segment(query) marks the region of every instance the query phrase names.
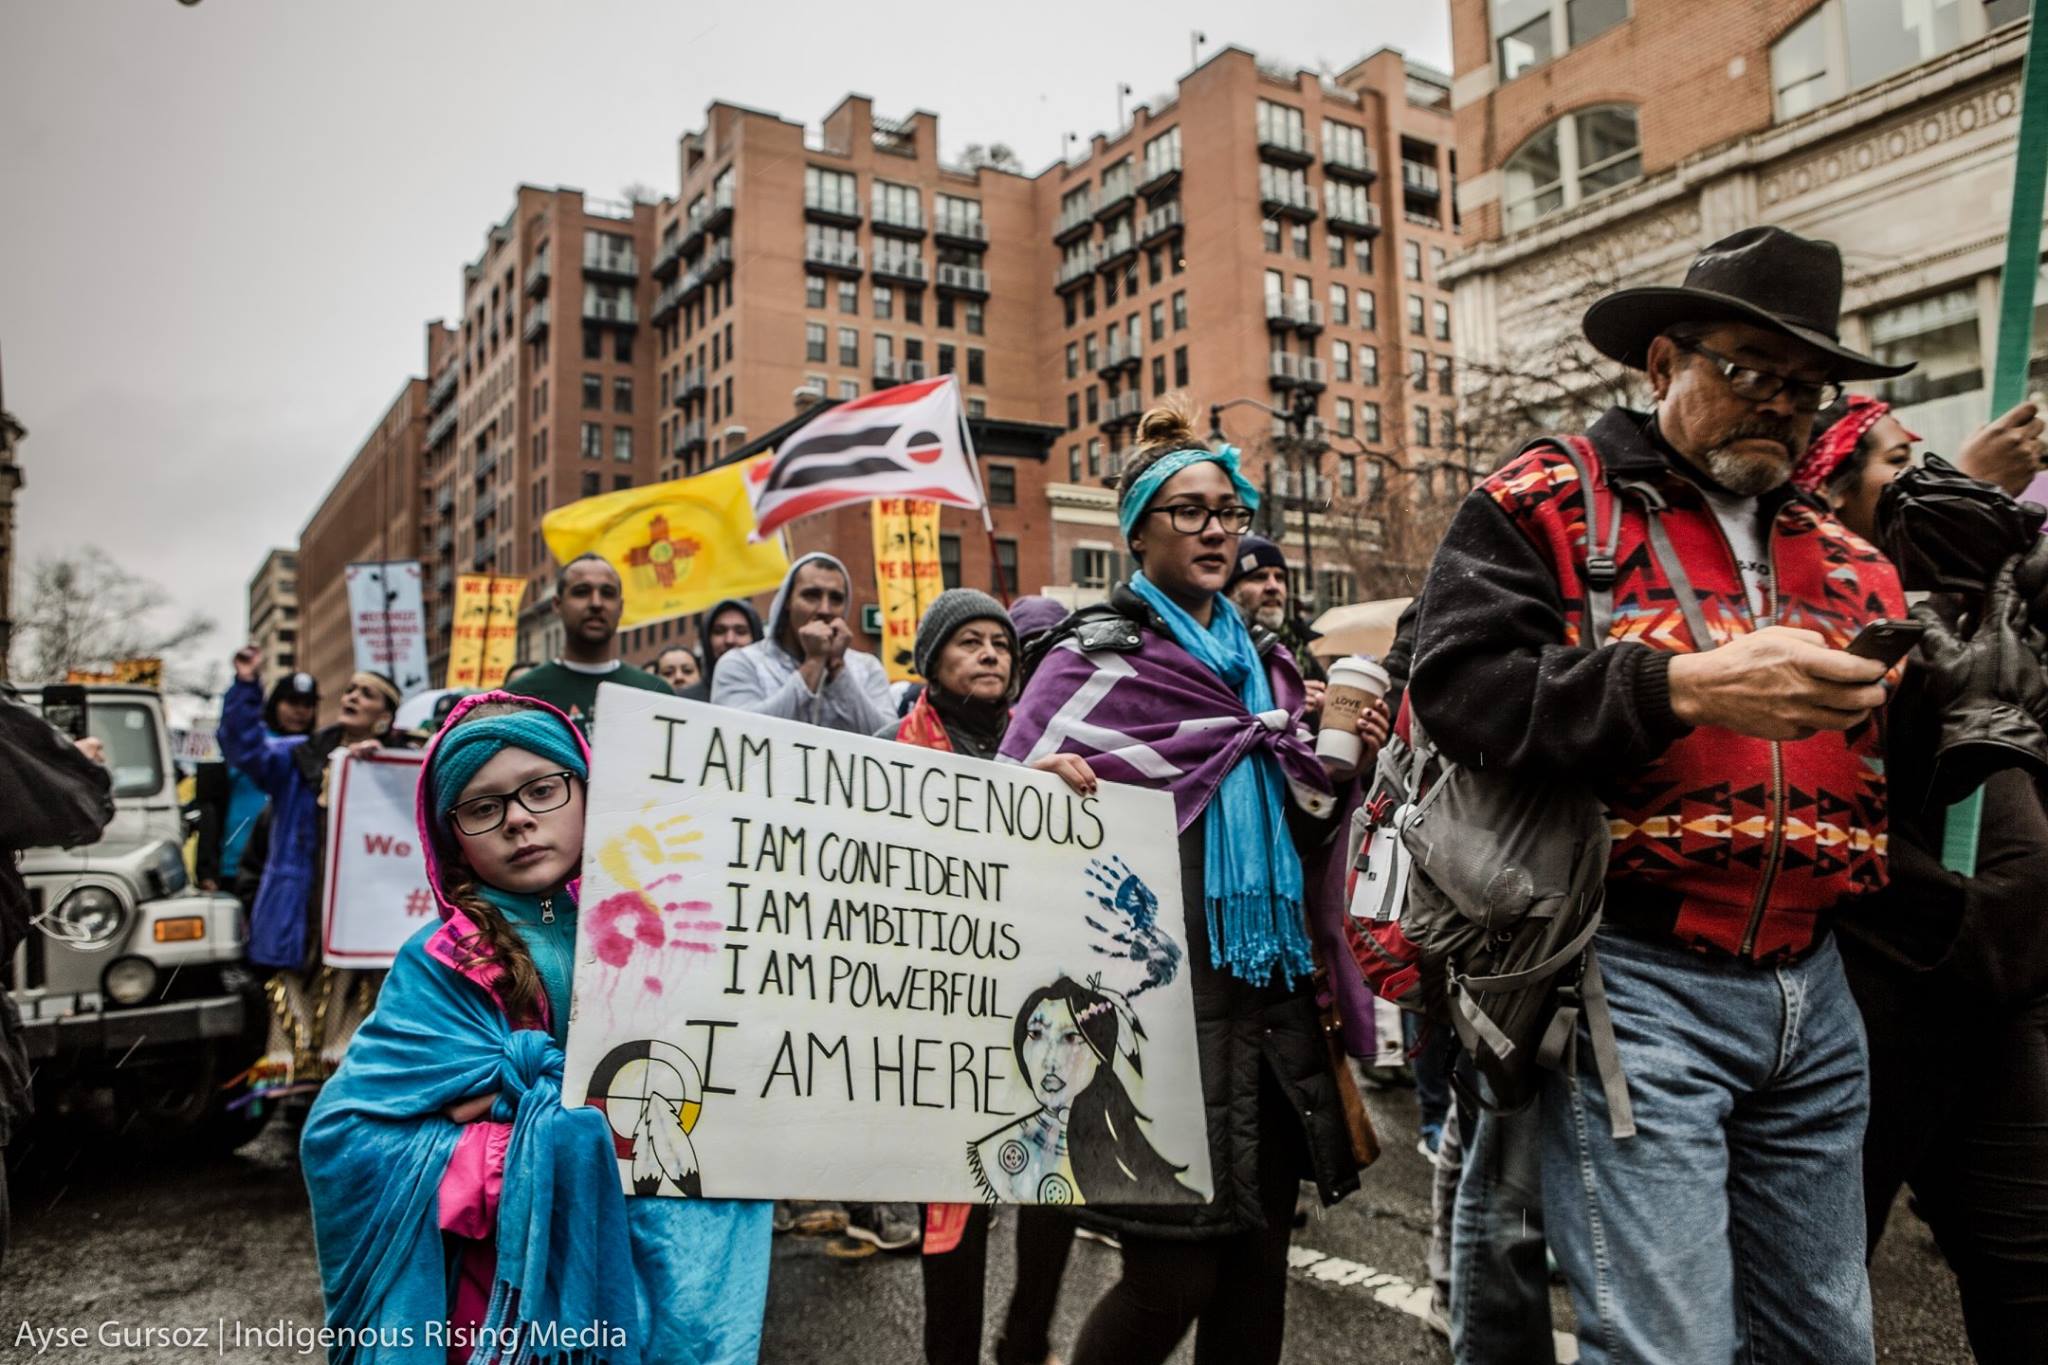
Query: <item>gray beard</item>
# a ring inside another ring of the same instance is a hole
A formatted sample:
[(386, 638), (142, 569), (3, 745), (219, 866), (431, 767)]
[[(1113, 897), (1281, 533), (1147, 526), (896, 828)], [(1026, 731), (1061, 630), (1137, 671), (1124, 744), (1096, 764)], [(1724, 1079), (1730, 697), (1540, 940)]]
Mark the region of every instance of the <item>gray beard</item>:
[(1791, 474), (1791, 463), (1764, 457), (1738, 456), (1725, 447), (1709, 451), (1705, 458), (1706, 471), (1715, 481), (1730, 492), (1742, 497), (1756, 497), (1785, 483)]
[(1256, 623), (1268, 630), (1280, 631), (1286, 624), (1286, 614), (1283, 608), (1260, 607), (1256, 609), (1253, 614)]

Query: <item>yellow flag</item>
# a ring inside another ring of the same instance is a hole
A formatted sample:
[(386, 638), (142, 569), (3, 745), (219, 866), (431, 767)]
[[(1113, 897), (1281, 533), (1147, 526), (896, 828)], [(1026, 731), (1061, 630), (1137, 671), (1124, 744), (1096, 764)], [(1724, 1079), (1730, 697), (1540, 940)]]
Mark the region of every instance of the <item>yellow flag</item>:
[(691, 477), (587, 498), (551, 511), (543, 518), (542, 532), (556, 560), (564, 565), (583, 553), (597, 553), (614, 566), (624, 586), (622, 629), (702, 610), (726, 597), (746, 597), (779, 586), (789, 567), (778, 540), (748, 543), (755, 521), (746, 490), (748, 468), (773, 457), (765, 454), (747, 462), (722, 467)]
[(526, 586), (523, 577), (465, 573), (456, 576), (453, 626), (444, 686), (451, 688), (481, 688), (501, 686), (516, 658), (519, 604)]
[(899, 499), (875, 499), (871, 513), (878, 595), (882, 618), (882, 659), (891, 681), (915, 680), (914, 645), (918, 626), (926, 610), (944, 588), (939, 557), (939, 505), (932, 501)]

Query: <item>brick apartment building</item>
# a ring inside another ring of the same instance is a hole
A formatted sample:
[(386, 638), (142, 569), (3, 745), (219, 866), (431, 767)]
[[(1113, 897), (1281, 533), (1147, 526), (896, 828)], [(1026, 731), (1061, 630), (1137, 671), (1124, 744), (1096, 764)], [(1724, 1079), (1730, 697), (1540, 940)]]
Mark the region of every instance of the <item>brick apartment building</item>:
[[(435, 677), (443, 668), (455, 573), (484, 570), (527, 577), (521, 655), (543, 660), (558, 649), (549, 603), (555, 567), (538, 530), (547, 509), (593, 494), (699, 471), (769, 443), (808, 406), (939, 373), (959, 374), (990, 497), (993, 541), (975, 513), (943, 511), (946, 581), (1091, 600), (1125, 571), (1108, 488), (1144, 408), (1170, 391), (1226, 406), (1221, 425), (1268, 487), (1296, 555), (1307, 515), (1325, 600), (1348, 599), (1358, 556), (1370, 553), (1386, 471), (1405, 469), (1417, 449), (1451, 445), (1450, 300), (1436, 273), (1456, 241), (1448, 80), (1383, 49), (1334, 78), (1275, 70), (1229, 47), (1183, 77), (1175, 90), (1038, 175), (942, 161), (936, 114), (880, 119), (866, 96), (848, 95), (817, 128), (721, 101), (679, 143), (679, 193), (659, 204), (596, 204), (575, 191), (523, 187), (464, 274), (461, 320), (429, 324), (416, 498)], [(860, 607), (873, 596), (866, 509), (851, 509), (794, 525), (793, 549), (829, 548), (849, 562)], [(622, 647), (637, 662), (692, 633), (678, 620), (631, 631)], [(1245, 399), (1297, 415), (1297, 439)], [(357, 458), (401, 462), (373, 439)]]
[(305, 587), (299, 598), (300, 633), (299, 666), (323, 682), (322, 721), (331, 720), (339, 701), (340, 684), (354, 668), (346, 569), (352, 563), (427, 558), (428, 507), (424, 506), (422, 456), (427, 417), (427, 381), (409, 378), (300, 533), (297, 579)]
[(249, 582), (246, 639), (264, 651), (263, 681), (266, 688), (278, 678), (299, 668), (298, 552), (290, 548), (272, 548)]
[(1916, 373), (1874, 387), (1935, 450), (1948, 451), (1988, 413), (1985, 373), (1992, 351), (2018, 120), (2018, 86), (2027, 33), (2024, 0), (1778, 0), (1630, 6), (1628, 0), (1452, 0), (1453, 81), (1467, 251), (1451, 264), (1459, 349), (1468, 374), (1555, 359), (1571, 347), (1587, 296), (1625, 283), (1676, 282), (1699, 247), (1739, 227), (1768, 222), (1839, 243), (1846, 261), (1845, 340), (1888, 359), (1919, 361)]

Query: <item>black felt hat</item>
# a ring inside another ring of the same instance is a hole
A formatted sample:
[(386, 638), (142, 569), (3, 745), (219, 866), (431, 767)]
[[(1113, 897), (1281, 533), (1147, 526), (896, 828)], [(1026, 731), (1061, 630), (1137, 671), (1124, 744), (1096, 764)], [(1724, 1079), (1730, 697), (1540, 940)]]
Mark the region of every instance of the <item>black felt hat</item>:
[(1710, 245), (1689, 267), (1683, 285), (1623, 289), (1598, 300), (1585, 312), (1584, 334), (1601, 353), (1632, 368), (1645, 369), (1651, 340), (1682, 323), (1731, 321), (1749, 323), (1794, 338), (1825, 354), (1834, 380), (1887, 378), (1907, 373), (1914, 365), (1889, 365), (1839, 344), (1839, 319), (1843, 284), (1841, 255), (1834, 243), (1804, 238), (1778, 227), (1766, 226), (1741, 230)]

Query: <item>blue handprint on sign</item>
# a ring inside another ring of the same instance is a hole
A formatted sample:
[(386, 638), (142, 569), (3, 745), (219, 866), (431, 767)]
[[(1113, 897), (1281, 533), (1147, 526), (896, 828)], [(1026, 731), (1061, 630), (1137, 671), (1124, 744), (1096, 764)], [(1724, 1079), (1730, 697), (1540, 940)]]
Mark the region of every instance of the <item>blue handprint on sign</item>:
[(1084, 916), (1090, 926), (1107, 937), (1108, 944), (1093, 944), (1095, 952), (1141, 965), (1145, 979), (1125, 997), (1129, 1000), (1152, 988), (1170, 983), (1178, 972), (1182, 954), (1181, 947), (1161, 930), (1158, 919), (1159, 903), (1156, 895), (1117, 854), (1106, 863), (1097, 858), (1089, 863), (1088, 876), (1094, 885), (1085, 892), (1103, 911), (1103, 921), (1090, 914)]

